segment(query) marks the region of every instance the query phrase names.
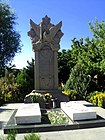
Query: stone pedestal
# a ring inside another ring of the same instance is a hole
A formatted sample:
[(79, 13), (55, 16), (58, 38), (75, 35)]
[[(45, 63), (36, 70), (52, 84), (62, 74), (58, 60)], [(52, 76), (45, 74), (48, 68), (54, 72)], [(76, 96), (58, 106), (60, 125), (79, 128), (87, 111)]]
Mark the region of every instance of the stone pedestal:
[(25, 104), (20, 107), (17, 111), (15, 115), (15, 118), (16, 124), (28, 124), (41, 123), (41, 113), (39, 105), (39, 103), (33, 103), (29, 104)]
[(67, 102), (61, 102), (61, 108), (71, 119), (75, 121), (76, 120), (85, 120), (92, 119), (96, 119), (97, 115), (96, 117), (96, 111), (93, 110), (88, 107), (87, 107), (80, 103), (82, 102), (78, 101), (80, 102), (76, 101), (73, 101), (69, 102), (65, 103)]

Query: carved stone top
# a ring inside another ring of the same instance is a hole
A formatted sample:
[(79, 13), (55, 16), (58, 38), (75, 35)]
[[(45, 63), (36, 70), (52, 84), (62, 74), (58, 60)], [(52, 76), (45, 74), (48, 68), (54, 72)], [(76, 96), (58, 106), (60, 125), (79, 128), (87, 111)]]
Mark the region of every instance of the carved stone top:
[(38, 25), (31, 20), (30, 21), (30, 31), (28, 32), (28, 36), (30, 36), (32, 42), (33, 50), (35, 51), (39, 51), (43, 46), (48, 45), (52, 48), (53, 51), (58, 51), (60, 49), (60, 45), (59, 45), (61, 37), (63, 36), (63, 34), (61, 30), (62, 22), (60, 22), (56, 25), (55, 25), (51, 23), (50, 24), (50, 19), (47, 15), (43, 18), (42, 19), (42, 20), (40, 24)]

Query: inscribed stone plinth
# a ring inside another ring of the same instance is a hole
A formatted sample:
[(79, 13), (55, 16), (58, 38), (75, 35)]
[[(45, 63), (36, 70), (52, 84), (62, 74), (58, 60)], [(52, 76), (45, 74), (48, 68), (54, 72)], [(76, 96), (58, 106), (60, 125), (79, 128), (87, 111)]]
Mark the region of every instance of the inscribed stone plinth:
[(58, 88), (58, 66), (57, 57), (57, 53), (60, 48), (60, 40), (63, 35), (63, 34), (61, 31), (62, 22), (60, 22), (56, 25), (50, 23), (50, 19), (48, 16), (44, 16), (46, 17), (42, 18), (42, 22), (39, 25), (35, 24), (31, 19), (30, 22), (30, 30), (28, 33), (29, 37), (30, 36), (32, 43), (33, 50), (35, 53), (35, 90), (57, 90)]
[(20, 107), (19, 108), (16, 113), (15, 116), (16, 125), (17, 124), (29, 124), (40, 123), (41, 121), (41, 113), (39, 105), (39, 103), (34, 103), (30, 104), (24, 104)]
[(61, 108), (71, 119), (75, 121), (76, 120), (83, 120), (92, 119), (96, 119), (97, 115), (96, 117), (96, 111), (95, 111), (90, 108), (83, 105), (82, 102), (78, 101), (80, 102), (76, 101), (71, 101), (69, 102), (61, 102)]

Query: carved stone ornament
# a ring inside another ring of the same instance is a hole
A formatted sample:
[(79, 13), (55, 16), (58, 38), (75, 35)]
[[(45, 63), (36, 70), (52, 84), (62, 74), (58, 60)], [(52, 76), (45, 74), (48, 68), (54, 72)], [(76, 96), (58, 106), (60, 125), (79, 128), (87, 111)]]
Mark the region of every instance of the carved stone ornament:
[(58, 51), (60, 49), (60, 45), (59, 45), (61, 37), (63, 36), (63, 34), (61, 30), (62, 22), (60, 22), (56, 25), (55, 25), (51, 23), (50, 22), (50, 18), (46, 15), (43, 19), (42, 17), (42, 22), (38, 25), (31, 20), (30, 21), (30, 31), (28, 32), (28, 36), (30, 36), (32, 42), (33, 50), (35, 51), (39, 51), (42, 47), (43, 49), (43, 46), (49, 45), (53, 51)]

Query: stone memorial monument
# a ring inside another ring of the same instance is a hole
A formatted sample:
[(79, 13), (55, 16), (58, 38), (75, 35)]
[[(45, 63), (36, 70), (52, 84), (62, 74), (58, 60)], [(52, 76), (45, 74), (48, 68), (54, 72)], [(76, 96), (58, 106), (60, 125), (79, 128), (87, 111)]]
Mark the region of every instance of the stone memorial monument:
[(61, 31), (62, 22), (60, 22), (56, 25), (52, 25), (54, 24), (50, 23), (50, 19), (48, 16), (44, 16), (46, 17), (42, 18), (42, 22), (39, 25), (35, 24), (31, 19), (30, 22), (30, 30), (28, 33), (29, 37), (30, 36), (32, 43), (33, 50), (35, 53), (35, 90), (57, 90), (58, 88), (58, 70), (57, 57), (57, 53), (60, 48), (60, 45), (59, 45), (61, 37), (63, 36), (63, 33)]
[(35, 91), (38, 92), (42, 93), (46, 93), (48, 92), (53, 94), (53, 95), (60, 92), (58, 89), (58, 66), (57, 55), (58, 51), (60, 48), (60, 40), (63, 35), (62, 31), (61, 30), (62, 22), (60, 22), (56, 25), (55, 25), (50, 22), (50, 18), (46, 15), (42, 20), (40, 24), (37, 24), (30, 20), (30, 31), (28, 32), (28, 36), (30, 37), (32, 44), (33, 51), (35, 52), (35, 73), (34, 71), (35, 79)]

